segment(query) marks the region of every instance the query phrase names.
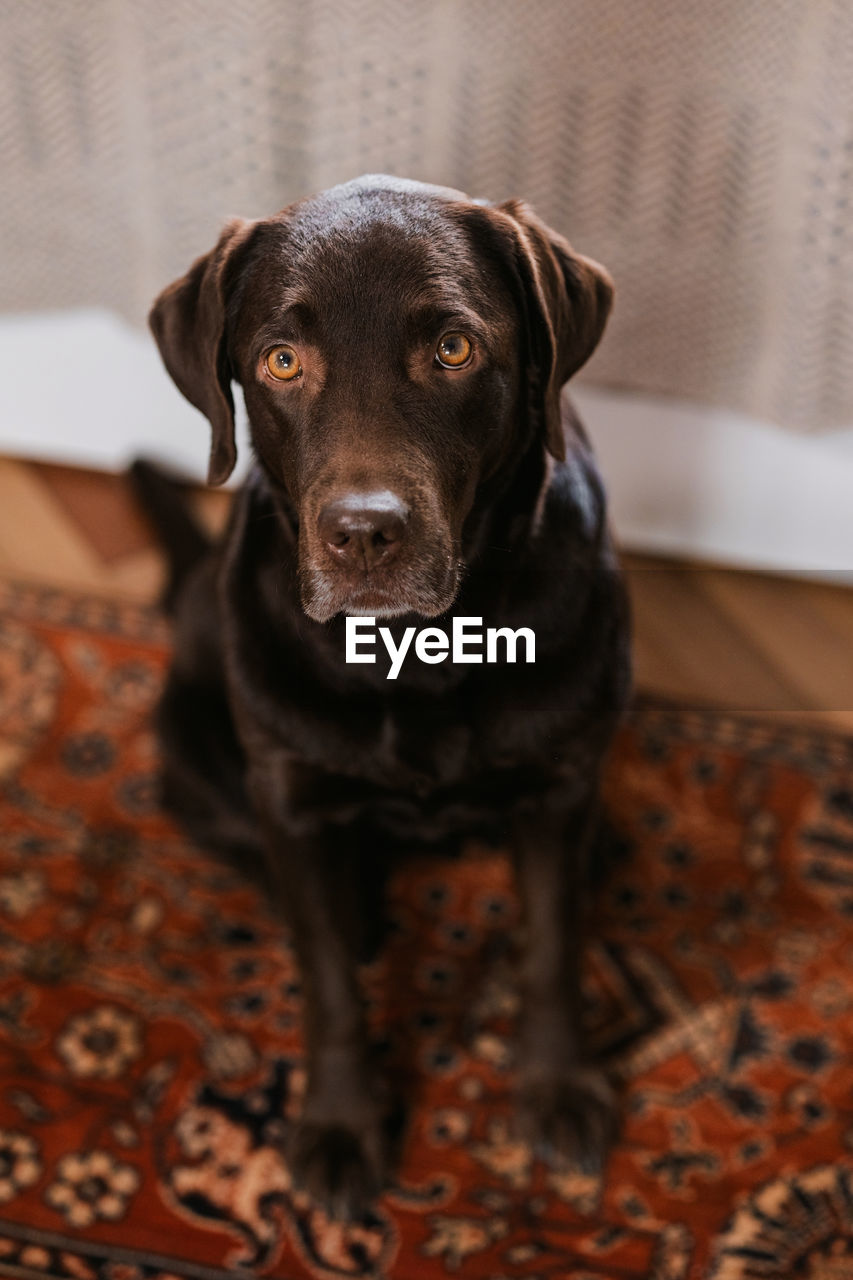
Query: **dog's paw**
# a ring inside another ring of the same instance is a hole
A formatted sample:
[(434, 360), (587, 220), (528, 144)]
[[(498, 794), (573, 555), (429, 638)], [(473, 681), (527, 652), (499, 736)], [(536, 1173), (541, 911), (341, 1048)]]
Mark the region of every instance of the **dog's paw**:
[(288, 1151), (288, 1162), (295, 1187), (305, 1191), (334, 1220), (355, 1221), (362, 1219), (383, 1188), (386, 1174), (386, 1157), (384, 1136), (380, 1126), (370, 1126), (358, 1131), (343, 1125), (303, 1121), (297, 1127)]
[(556, 1167), (575, 1167), (585, 1174), (596, 1175), (601, 1173), (618, 1126), (618, 1111), (614, 1091), (602, 1073), (591, 1069), (576, 1068), (572, 1072), (559, 1076), (531, 1079), (522, 1083), (517, 1100), (517, 1119), (520, 1136), (531, 1145), (536, 1155)]

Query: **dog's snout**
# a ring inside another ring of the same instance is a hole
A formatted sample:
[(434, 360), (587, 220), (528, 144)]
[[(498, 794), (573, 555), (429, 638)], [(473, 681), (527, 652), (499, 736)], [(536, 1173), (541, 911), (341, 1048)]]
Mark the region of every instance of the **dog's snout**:
[(325, 505), (318, 515), (318, 531), (323, 541), (336, 558), (353, 567), (360, 566), (367, 570), (391, 558), (400, 547), (409, 517), (409, 509), (397, 495), (388, 490), (366, 493), (350, 493), (337, 498)]

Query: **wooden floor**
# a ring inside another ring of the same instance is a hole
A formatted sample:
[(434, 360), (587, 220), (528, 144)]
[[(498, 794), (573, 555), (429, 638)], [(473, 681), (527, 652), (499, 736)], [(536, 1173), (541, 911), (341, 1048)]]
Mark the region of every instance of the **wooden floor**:
[[(625, 557), (634, 611), (636, 681), (640, 688), (694, 701), (712, 701), (736, 708), (824, 720), (853, 731), (853, 591), (820, 583), (631, 555)], [(0, 459), (0, 574), (144, 600), (156, 599), (161, 579), (160, 559), (122, 478), (91, 471)], [(229, 498), (220, 492), (200, 492), (195, 499), (200, 514), (212, 528), (223, 522)]]

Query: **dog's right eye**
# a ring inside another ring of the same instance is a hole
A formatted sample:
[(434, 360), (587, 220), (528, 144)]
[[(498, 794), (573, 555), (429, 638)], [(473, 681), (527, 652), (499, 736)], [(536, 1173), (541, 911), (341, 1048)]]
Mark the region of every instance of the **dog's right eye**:
[(459, 368), (467, 364), (471, 357), (473, 350), (471, 340), (463, 333), (454, 331), (444, 334), (437, 345), (436, 354), (437, 361), (442, 367), (453, 369)]
[(271, 376), (278, 380), (289, 381), (301, 376), (302, 368), (297, 352), (290, 345), (281, 345), (274, 348), (266, 357), (266, 367)]

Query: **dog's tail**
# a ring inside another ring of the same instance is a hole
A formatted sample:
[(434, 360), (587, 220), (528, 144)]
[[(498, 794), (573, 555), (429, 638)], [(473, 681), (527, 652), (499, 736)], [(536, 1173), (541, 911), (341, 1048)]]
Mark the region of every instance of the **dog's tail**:
[(189, 573), (211, 548), (211, 541), (191, 513), (180, 482), (158, 466), (144, 459), (137, 459), (130, 465), (129, 476), (131, 486), (139, 504), (150, 522), (167, 557), (168, 573), (167, 581), (161, 600), (162, 607), (170, 616), (174, 614), (177, 597)]

